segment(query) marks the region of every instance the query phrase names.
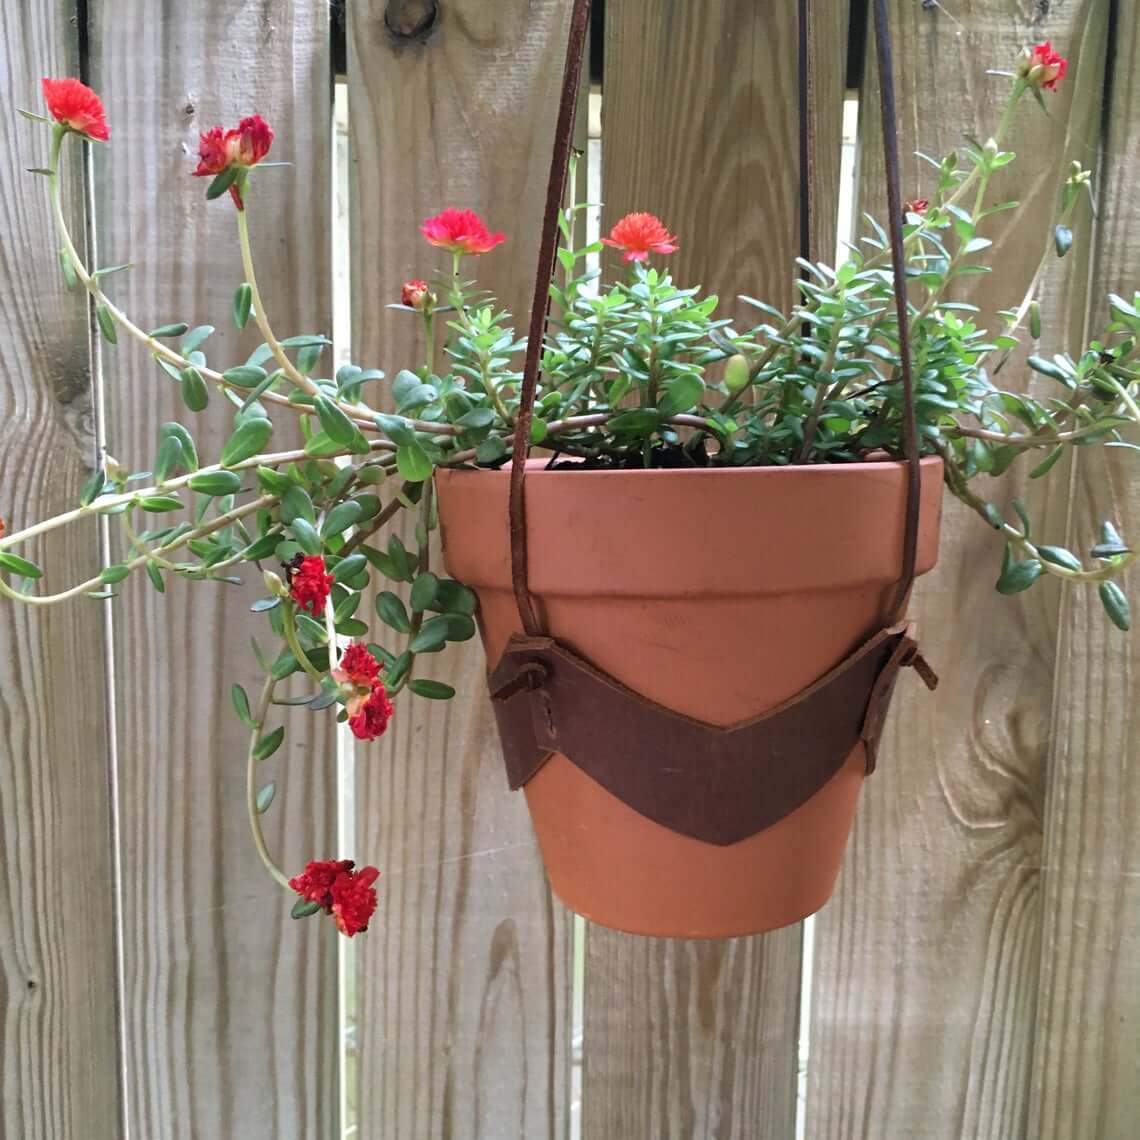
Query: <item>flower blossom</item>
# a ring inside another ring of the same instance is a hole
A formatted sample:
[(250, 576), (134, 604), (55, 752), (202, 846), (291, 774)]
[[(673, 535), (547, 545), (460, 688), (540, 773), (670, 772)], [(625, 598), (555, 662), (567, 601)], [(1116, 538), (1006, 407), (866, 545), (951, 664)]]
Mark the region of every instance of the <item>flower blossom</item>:
[(382, 680), (376, 679), (372, 683), (367, 695), (356, 700), (350, 699), (346, 707), (349, 714), (348, 724), (352, 732), (359, 740), (370, 741), (376, 739), (386, 731), (394, 710)]
[(303, 558), (290, 575), (290, 596), (300, 609), (304, 609), (313, 615), (321, 613), (329, 596), (334, 579), (325, 569), (325, 564), (322, 556), (308, 556)]
[(346, 871), (337, 876), (331, 887), (331, 911), (339, 931), (348, 937), (367, 930), (369, 921), (377, 906), (377, 893), (373, 884), (380, 874), (376, 867), (366, 866), (357, 871)]
[(504, 232), (490, 233), (481, 218), (473, 210), (449, 208), (423, 222), (419, 229), (428, 242), (435, 246), (447, 249), (459, 255), (480, 255), (489, 252), (505, 240)]
[(624, 251), (624, 262), (644, 262), (650, 253), (671, 254), (679, 248), (676, 237), (670, 234), (659, 218), (649, 213), (631, 213), (626, 215), (615, 224), (608, 237), (602, 239), (604, 244)]
[(1019, 61), (1018, 74), (1033, 87), (1053, 91), (1067, 73), (1068, 61), (1054, 50), (1050, 42), (1046, 41), (1024, 50)]
[(75, 78), (54, 79), (44, 78), (42, 82), (43, 95), (51, 116), (70, 131), (92, 140), (105, 141), (109, 140), (109, 129), (106, 123), (104, 108), (99, 96), (90, 88)]
[[(238, 127), (225, 131), (220, 127), (213, 127), (200, 135), (198, 167), (193, 171), (193, 175), (214, 177), (232, 168), (236, 168), (240, 174), (261, 162), (268, 154), (274, 138), (274, 132), (259, 114), (241, 119)], [(239, 209), (244, 208), (240, 189), (236, 181), (228, 188)]]
[(329, 860), (325, 861), (310, 861), (301, 875), (289, 880), (289, 885), (304, 901), (315, 903), (327, 912), (331, 913), (332, 901), (332, 887), (335, 880), (340, 874), (351, 871), (354, 865), (354, 860)]
[(925, 198), (916, 198), (905, 202), (904, 207), (904, 216), (907, 214), (914, 214), (920, 216), (924, 216), (927, 212), (929, 208), (929, 200)]

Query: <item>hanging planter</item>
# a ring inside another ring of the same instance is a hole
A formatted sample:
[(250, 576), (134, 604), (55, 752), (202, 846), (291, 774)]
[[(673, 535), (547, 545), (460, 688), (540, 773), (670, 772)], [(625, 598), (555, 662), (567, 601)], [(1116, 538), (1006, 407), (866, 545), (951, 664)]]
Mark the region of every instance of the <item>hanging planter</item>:
[[(420, 226), (427, 243), (450, 253), (449, 273), (405, 283), (398, 308), (423, 324), (423, 353), (414, 369), (324, 368), (329, 341), (319, 333), (278, 337), (258, 287), (249, 227), (274, 132), (259, 115), (202, 134), (196, 175), (210, 178), (204, 195), (234, 213), (244, 276), (232, 297), (235, 328), (256, 325), (261, 342), (245, 361), (218, 361), (212, 326), (133, 321), (108, 293), (130, 265), (88, 267), (68, 231), (59, 172), (66, 150), (112, 138), (97, 94), (75, 79), (45, 81), (47, 140), (34, 171), (47, 185), (66, 282), (87, 292), (109, 355), (121, 339), (145, 347), (160, 383), (175, 383), (190, 414), (228, 400), (234, 428), (211, 462), (182, 421), (162, 425), (155, 453), (130, 468), (106, 457), (68, 512), (43, 521), (16, 519), (20, 503), (0, 502), (0, 597), (37, 608), (79, 597), (107, 600), (137, 570), (159, 591), (178, 578), (232, 582), (239, 567), (266, 588), (254, 605), (260, 694), (233, 685), (234, 710), (248, 733), (245, 807), (257, 856), (292, 900), (294, 918), (324, 913), (348, 937), (366, 929), (378, 904), (378, 869), (328, 857), (286, 871), (275, 863), (260, 822), (275, 803), (275, 782), (261, 773), (284, 743), (283, 704), (339, 718), (363, 745), (415, 710), (409, 699), (448, 700), (454, 689), (432, 676), (433, 655), (482, 631), (509, 784), (525, 791), (555, 891), (597, 922), (642, 933), (718, 937), (770, 929), (811, 914), (830, 894), (899, 671), (909, 666), (934, 687), (905, 612), (915, 577), (935, 564), (942, 485), (984, 520), (1004, 546), (996, 588), (1015, 594), (1045, 575), (1095, 585), (1110, 620), (1127, 630), (1131, 614), (1119, 580), (1134, 555), (1109, 520), (1084, 555), (1038, 540), (1021, 502), (1004, 511), (978, 493), (978, 475), (1001, 475), (1028, 452), (1039, 478), (1072, 446), (1122, 444), (1121, 427), (1140, 422), (1140, 298), (1110, 297), (1108, 326), (1076, 353), (1026, 359), (1052, 392), (999, 391), (991, 379), (1017, 345), (1017, 332), (1042, 335), (1034, 272), (1029, 294), (987, 335), (983, 319), (952, 298), (958, 276), (985, 270), (988, 219), (1012, 204), (996, 202), (990, 179), (1014, 159), (1003, 138), (1028, 95), (1042, 102), (1064, 77), (1066, 62), (1045, 43), (1026, 50), (1006, 78), (1011, 96), (993, 137), (934, 162), (924, 200), (900, 201), (884, 0), (875, 0), (889, 192), (887, 227), (870, 221), (844, 264), (833, 270), (810, 256), (810, 179), (803, 177), (801, 281), (789, 311), (743, 297), (758, 315), (750, 328), (718, 315), (718, 299), (679, 285), (659, 266), (681, 243), (654, 215), (628, 214), (603, 239), (630, 263), (622, 279), (598, 287), (585, 266), (601, 246), (573, 249), (575, 203), (562, 208), (589, 1), (575, 0), (529, 331), (518, 340), (508, 315), (470, 280), (470, 265), (505, 241), (470, 210), (446, 209)], [(113, 558), (93, 578), (49, 591), (30, 540), (93, 515), (111, 524)], [(1042, 237), (1047, 259), (1067, 253), (1090, 176), (1076, 166), (1060, 186), (1057, 229)], [(801, 20), (800, 174), (810, 165), (806, 20)], [(440, 520), (450, 577), (441, 576), (431, 534)], [(533, 444), (555, 453), (553, 462), (529, 457)], [(284, 420), (290, 444), (273, 439)]]
[[(798, 920), (820, 907), (832, 891), (869, 758), (862, 732), (876, 738), (878, 727), (842, 693), (803, 698), (804, 692), (868, 640), (891, 601), (902, 556), (907, 476), (902, 464), (647, 471), (545, 470), (534, 460), (526, 482), (530, 588), (545, 629), (575, 657), (555, 660), (544, 683), (495, 702), (513, 786), (523, 786), (553, 888), (568, 906), (596, 922), (637, 933), (687, 937), (721, 937), (760, 932)], [(475, 590), (488, 662), (502, 662), (511, 635), (522, 631), (513, 593), (507, 519), (509, 472), (442, 471), (436, 476), (447, 570)], [(924, 461), (917, 572), (935, 565), (942, 487), (941, 460)], [(887, 648), (876, 645), (837, 679), (867, 696)], [(747, 723), (766, 713), (782, 725), (749, 734)], [(614, 681), (644, 700), (612, 699)], [(574, 661), (589, 662), (601, 675), (579, 674)], [(505, 670), (533, 659), (524, 647)]]

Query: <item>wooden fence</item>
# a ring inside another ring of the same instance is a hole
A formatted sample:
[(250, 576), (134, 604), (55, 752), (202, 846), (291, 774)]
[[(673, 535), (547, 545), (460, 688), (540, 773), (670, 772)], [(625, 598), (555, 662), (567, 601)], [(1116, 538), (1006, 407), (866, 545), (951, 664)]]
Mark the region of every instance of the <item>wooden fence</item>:
[[(0, 630), (0, 1116), (2, 1140), (337, 1138), (345, 1096), (358, 1140), (566, 1140), (571, 1130), (572, 917), (549, 895), (522, 801), (506, 792), (476, 646), (449, 656), (456, 702), (399, 716), (390, 735), (355, 759), (355, 852), (385, 869), (380, 916), (346, 957), (325, 924), (293, 922), (249, 850), (243, 804), (243, 732), (229, 709), (228, 685), (250, 671), (248, 591), (172, 582), (164, 596), (130, 582), (112, 607), (3, 608)], [(1012, 600), (995, 595), (995, 544), (974, 519), (949, 504), (940, 567), (918, 589), (916, 613), (944, 683), (934, 698), (905, 678), (836, 897), (815, 920), (809, 1018), (800, 1023), (802, 928), (712, 945), (639, 939), (591, 927), (585, 942), (580, 1130), (585, 1140), (793, 1140), (800, 1036), (811, 1045), (801, 1123), (809, 1140), (1132, 1140), (1140, 1122), (1140, 739), (1136, 642), (1109, 629), (1094, 595), (1039, 587)], [(113, 146), (96, 151), (88, 210), (79, 175), (68, 181), (73, 221), (103, 262), (134, 261), (115, 293), (145, 324), (190, 316), (222, 327), (240, 267), (227, 210), (209, 207), (190, 171), (199, 129), (256, 109), (272, 120), (286, 170), (261, 177), (253, 239), (277, 326), (330, 332), (333, 322), (333, 88), (339, 47), (324, 0), (155, 4), (150, 0), (2, 0), (0, 223), (0, 515), (19, 524), (73, 504), (100, 447), (144, 467), (161, 423), (186, 413), (141, 350), (90, 343), (85, 305), (62, 287), (41, 183), (22, 169), (43, 162), (43, 136), (12, 109), (37, 105), (40, 75), (84, 74), (107, 102)], [(432, 269), (415, 224), (444, 205), (473, 206), (510, 237), (483, 265), (486, 285), (521, 312), (533, 263), (568, 8), (566, 0), (349, 0), (343, 26), (349, 104), (353, 358), (394, 370), (411, 358), (408, 324), (386, 310), (404, 279)], [(744, 291), (787, 303), (796, 242), (793, 0), (608, 0), (605, 11), (602, 145), (605, 219), (635, 208), (658, 211), (682, 239), (671, 269), (730, 298)], [(995, 222), (999, 268), (971, 296), (991, 310), (1020, 297), (1044, 241), (1069, 161), (1095, 168), (1100, 212), (1046, 282), (1047, 350), (1071, 348), (1104, 313), (1104, 294), (1140, 285), (1140, 15), (1133, 0), (895, 0), (903, 153), (944, 150), (991, 123), (1001, 83), (983, 72), (1010, 65), (1021, 45), (1050, 38), (1073, 65), (1047, 116), (1025, 109), (1017, 148), (1033, 159), (1017, 226)], [(273, 766), (280, 792), (266, 826), (286, 867), (338, 849), (335, 742), (325, 720), (300, 711)], [(1126, 535), (1140, 531), (1136, 465), (1091, 453), (1048, 486), (1010, 480), (1058, 540), (1087, 546), (1096, 504), (1108, 504)], [(849, 16), (847, 0), (815, 0), (818, 250), (833, 248)], [(35, 544), (33, 557), (78, 580), (99, 564), (99, 533), (92, 524)], [(882, 215), (882, 179), (873, 114), (861, 125), (860, 203)], [(340, 1088), (343, 993), (353, 1004), (352, 1080)], [(202, 447), (223, 436), (224, 410), (198, 421)], [(907, 160), (905, 194), (924, 192), (923, 167)], [(245, 357), (246, 336), (218, 334), (235, 361)]]

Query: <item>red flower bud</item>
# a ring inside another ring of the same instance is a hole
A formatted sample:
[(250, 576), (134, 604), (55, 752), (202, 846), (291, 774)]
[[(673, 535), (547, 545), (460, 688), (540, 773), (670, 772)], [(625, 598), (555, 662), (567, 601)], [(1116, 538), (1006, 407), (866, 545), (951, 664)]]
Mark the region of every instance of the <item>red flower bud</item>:
[(1055, 90), (1058, 83), (1066, 76), (1068, 61), (1053, 49), (1049, 40), (1024, 50), (1019, 60), (1018, 75), (1035, 88), (1049, 90)]
[(109, 140), (109, 129), (105, 121), (105, 112), (99, 97), (93, 90), (75, 78), (55, 79), (43, 78), (42, 90), (50, 115), (69, 130), (90, 139), (104, 141)]
[(401, 289), (401, 302), (406, 306), (422, 312), (429, 303), (434, 304), (434, 297), (430, 292), (426, 282), (418, 279), (412, 279), (404, 283)]
[(904, 205), (904, 216), (907, 214), (915, 214), (923, 217), (927, 212), (929, 207), (929, 200), (924, 198), (917, 198), (907, 201)]
[[(234, 166), (247, 170), (260, 162), (269, 152), (274, 136), (273, 131), (261, 116), (255, 115), (241, 119), (238, 127), (225, 131), (220, 127), (213, 127), (200, 135), (199, 148), (199, 165), (192, 173), (196, 176), (215, 176)], [(240, 210), (244, 207), (236, 181), (230, 188), (231, 195)]]
[(309, 556), (302, 559), (298, 567), (290, 572), (290, 596), (300, 609), (307, 609), (313, 616), (322, 612), (334, 581), (333, 577), (326, 572), (323, 558), (319, 556)]
[(474, 211), (467, 209), (461, 210), (450, 208), (427, 220), (418, 228), (430, 244), (463, 255), (480, 255), (490, 251), (506, 239), (502, 232), (491, 234), (485, 224)]
[(650, 253), (670, 254), (678, 249), (677, 239), (669, 233), (659, 218), (650, 213), (629, 213), (614, 225), (609, 236), (602, 239), (604, 244), (624, 251), (624, 262), (646, 261)]

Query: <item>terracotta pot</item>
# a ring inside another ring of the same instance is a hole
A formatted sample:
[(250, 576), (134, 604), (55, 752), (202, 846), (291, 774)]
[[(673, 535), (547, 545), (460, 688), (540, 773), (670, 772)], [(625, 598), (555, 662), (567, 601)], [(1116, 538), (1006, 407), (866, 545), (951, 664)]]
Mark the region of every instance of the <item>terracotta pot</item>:
[[(602, 670), (655, 702), (720, 727), (762, 713), (803, 690), (878, 629), (900, 569), (906, 468), (898, 463), (704, 470), (546, 471), (542, 460), (529, 462), (526, 489), (531, 589), (549, 633)], [(834, 888), (864, 776), (863, 746), (859, 744), (835, 776), (807, 802), (770, 828), (725, 847), (677, 834), (633, 811), (560, 754), (551, 758), (524, 788), (552, 887), (568, 906), (595, 922), (626, 931), (660, 936), (716, 938), (762, 932), (797, 921), (820, 908)], [(508, 471), (438, 471), (437, 481), (445, 560), (449, 573), (476, 591), (486, 658), (493, 667), (512, 632), (521, 629), (511, 587), (508, 529)], [(925, 459), (917, 571), (930, 571), (937, 557), (941, 499), (942, 461)]]

